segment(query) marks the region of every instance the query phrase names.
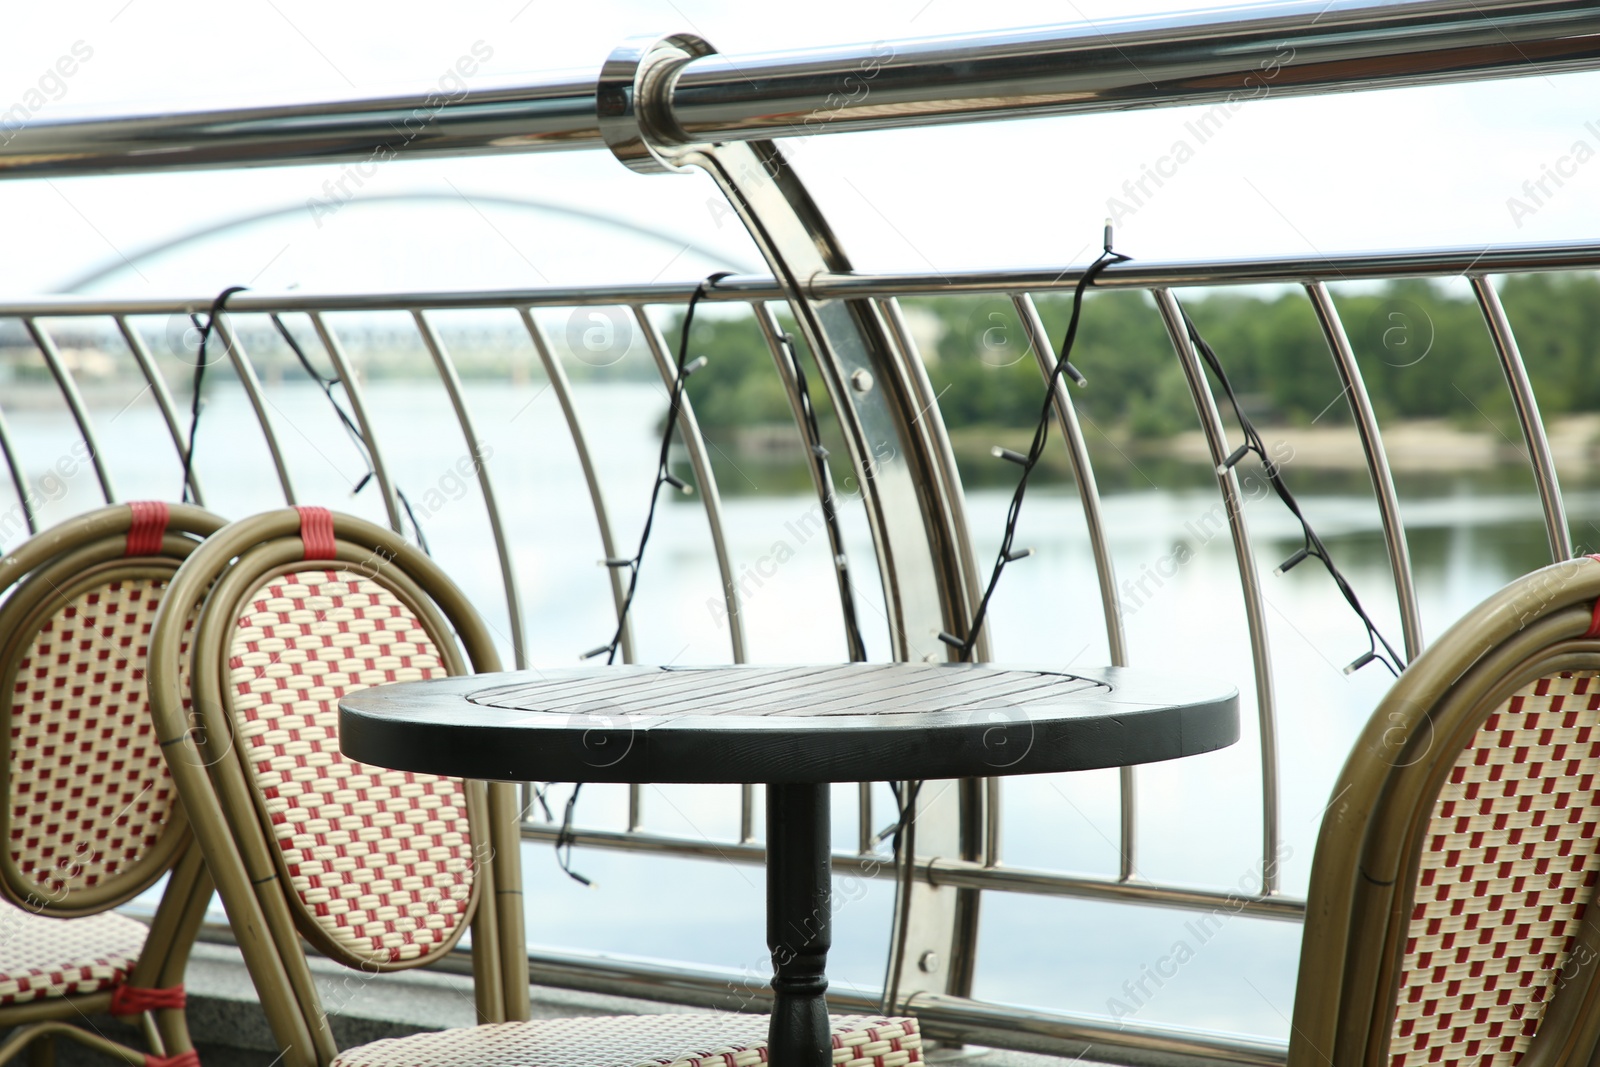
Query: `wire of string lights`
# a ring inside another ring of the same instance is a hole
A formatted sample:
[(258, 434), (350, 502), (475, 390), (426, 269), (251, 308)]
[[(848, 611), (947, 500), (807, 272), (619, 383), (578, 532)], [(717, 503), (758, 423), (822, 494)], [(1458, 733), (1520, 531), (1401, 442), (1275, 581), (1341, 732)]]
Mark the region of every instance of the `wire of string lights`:
[(941, 641), (957, 650), (960, 662), (969, 662), (986, 617), (991, 598), (1006, 566), (1033, 554), (1033, 548), (1016, 549), (1013, 544), (1030, 478), (1042, 456), (1048, 440), (1057, 386), (1064, 375), (1081, 387), (1087, 384), (1086, 379), (1068, 360), (1076, 338), (1086, 290), (1107, 267), (1131, 258), (1112, 251), (1112, 227), (1108, 220), (1105, 228), (1103, 250), (1084, 272), (1075, 286), (1071, 315), (1058, 357), (1046, 382), (1045, 397), (1029, 450), (1025, 455), (996, 445), (992, 452), (994, 456), (1020, 465), (1022, 470), (1008, 510), (1003, 537), (989, 580), (964, 637), (942, 631), (938, 636)]
[(202, 409), (202, 389), (208, 362), (206, 357), (210, 339), (228, 299), (237, 293), (246, 290), (245, 286), (232, 286), (221, 291), (213, 301), (204, 323), (193, 313), (189, 317), (199, 334), (192, 388), (190, 422), (183, 459), (183, 478), (180, 502), (190, 503), (195, 450)]
[(675, 375), (669, 394), (669, 404), (659, 452), (656, 476), (651, 490), (649, 506), (636, 551), (631, 557), (604, 559), (606, 567), (625, 568), (629, 571), (629, 580), (622, 606), (618, 613), (617, 626), (610, 641), (584, 653), (581, 658), (588, 660), (605, 654), (607, 665), (615, 662), (637, 588), (640, 570), (653, 527), (662, 487), (667, 484), (685, 495), (693, 492), (692, 487), (669, 471), (670, 446), (676, 432), (688, 378), (708, 363), (705, 356), (687, 362), (687, 353), (691, 329), (697, 305), (717, 282), (733, 272), (718, 272), (709, 276), (697, 286), (688, 303), (682, 323), (675, 363)]
[[(715, 283), (733, 272), (716, 272), (699, 284), (689, 300), (681, 326), (675, 361), (675, 376), (669, 392), (669, 401), (649, 506), (636, 551), (631, 557), (603, 559), (606, 567), (625, 568), (629, 571), (629, 581), (613, 635), (607, 643), (585, 652), (581, 658), (587, 660), (604, 655), (608, 665), (615, 663), (637, 589), (640, 570), (653, 528), (662, 487), (668, 485), (685, 494), (692, 493), (692, 487), (669, 470), (671, 444), (675, 434), (689, 377), (708, 363), (704, 355), (688, 362), (687, 355), (691, 329), (697, 306)], [(573, 818), (583, 783), (576, 783), (564, 806), (562, 822), (554, 843), (559, 865), (568, 876), (586, 886), (593, 882), (571, 868), (571, 851), (574, 843)], [(535, 793), (548, 815), (549, 809), (542, 789), (536, 785)]]
[[(372, 449), (356, 421), (334, 394), (334, 385), (345, 387), (342, 378), (337, 375), (325, 376), (319, 371), (278, 314), (272, 313), (270, 319), (305, 371), (320, 388), (339, 419), (342, 426), (362, 457), (367, 467), (366, 474), (356, 482), (351, 491), (352, 497), (361, 492), (375, 477)], [(410, 502), (403, 490), (395, 485), (396, 496), (413, 529), (418, 545), (425, 554), (431, 555), (430, 547)]]
[(1344, 668), (1347, 676), (1375, 661), (1380, 662), (1396, 677), (1405, 666), (1405, 660), (1382, 635), (1361, 603), (1352, 586), (1333, 561), (1331, 554), (1304, 514), (1301, 506), (1283, 480), (1281, 467), (1270, 456), (1256, 427), (1243, 410), (1231, 382), (1215, 352), (1202, 336), (1189, 315), (1179, 306), (1188, 337), (1208, 370), (1222, 388), (1244, 436), (1244, 442), (1218, 465), (1217, 474), (1225, 474), (1250, 454), (1257, 457), (1275, 494), (1300, 524), (1304, 544), (1279, 565), (1273, 573), (1281, 575), (1309, 558), (1316, 558), (1321, 562), (1346, 602), (1365, 627), (1369, 648)]
[(823, 515), (831, 544), (839, 547), (833, 563), (840, 576), (840, 589), (848, 653), (852, 662), (865, 662), (866, 653), (859, 625), (838, 516), (837, 504), (828, 458), (830, 453), (821, 443), (818, 421), (811, 397), (806, 374), (792, 337), (785, 333), (779, 339), (795, 380), (800, 409), (812, 444), (813, 461), (817, 469)]
[[(1348, 675), (1375, 661), (1381, 663), (1396, 677), (1406, 662), (1376, 626), (1283, 479), (1281, 468), (1270, 456), (1255, 425), (1244, 412), (1219, 358), (1180, 305), (1186, 334), (1208, 371), (1222, 388), (1245, 439), (1218, 467), (1217, 474), (1225, 474), (1250, 454), (1257, 456), (1276, 495), (1300, 524), (1304, 544), (1274, 571), (1279, 576), (1309, 558), (1319, 559), (1346, 602), (1365, 628), (1370, 647), (1344, 668)], [(1103, 252), (1084, 272), (1074, 289), (1072, 312), (1059, 355), (1046, 384), (1045, 398), (1030, 448), (1026, 454), (997, 446), (991, 451), (995, 457), (1019, 464), (1023, 468), (1008, 511), (1004, 533), (991, 575), (965, 636), (941, 631), (939, 639), (957, 650), (959, 661), (969, 663), (994, 591), (1006, 565), (1034, 554), (1031, 548), (1017, 549), (1013, 543), (1030, 477), (1047, 444), (1056, 388), (1063, 375), (1082, 386), (1088, 383), (1069, 360), (1081, 316), (1084, 293), (1107, 267), (1130, 258), (1112, 251), (1112, 227), (1107, 222)]]

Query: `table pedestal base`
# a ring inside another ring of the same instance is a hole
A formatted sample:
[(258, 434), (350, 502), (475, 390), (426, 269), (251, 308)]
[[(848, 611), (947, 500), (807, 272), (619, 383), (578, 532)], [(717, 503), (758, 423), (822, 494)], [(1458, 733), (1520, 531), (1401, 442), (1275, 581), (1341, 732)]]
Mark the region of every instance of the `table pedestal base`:
[(767, 786), (767, 871), (768, 943), (774, 966), (772, 985), (775, 997), (769, 1033), (770, 1062), (777, 1067), (827, 1067), (833, 1062), (826, 1001), (826, 958), (831, 945), (831, 853), (830, 792), (828, 784), (781, 784)]

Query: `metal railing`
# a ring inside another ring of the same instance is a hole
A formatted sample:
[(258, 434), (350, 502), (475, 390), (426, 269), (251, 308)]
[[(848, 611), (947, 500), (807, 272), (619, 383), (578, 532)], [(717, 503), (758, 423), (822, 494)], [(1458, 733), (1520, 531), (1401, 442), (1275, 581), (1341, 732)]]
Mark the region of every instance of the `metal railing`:
[[(772, 55), (698, 56), (651, 87), (650, 110), (667, 142), (747, 140), (1224, 101), (1257, 88), (1264, 63), (1291, 49), (1271, 92), (1275, 98), (1369, 88), (1438, 84), (1592, 69), (1600, 55), (1600, 14), (1582, 0), (1443, 0), (1390, 4), (1343, 0), (1310, 0), (1254, 11), (1240, 9), (959, 37), (935, 38)], [(594, 75), (566, 73), (543, 80), (490, 85), (444, 101), (436, 88), (363, 100), (31, 122), (0, 147), (0, 173), (43, 176), (364, 160), (381, 151), (413, 158), (604, 148), (610, 141)], [(871, 74), (872, 92), (861, 95), (862, 74)]]
[[(480, 90), (441, 104), (422, 95), (220, 112), (35, 123), (0, 146), (0, 176), (21, 177), (359, 159), (381, 150), (412, 156), (606, 147), (639, 171), (700, 167), (716, 181), (768, 260), (771, 275), (724, 278), (707, 299), (745, 304), (760, 327), (798, 413), (779, 312), (786, 312), (818, 364), (857, 479), (877, 556), (893, 656), (903, 659), (947, 656), (933, 633), (963, 634), (978, 587), (961, 483), (923, 364), (899, 306), (900, 298), (992, 293), (1010, 299), (1045, 376), (1054, 347), (1034, 300), (1077, 284), (1076, 268), (903, 275), (857, 273), (771, 137), (1228, 100), (1273, 56), (1283, 68), (1274, 96), (1469, 80), (1600, 67), (1600, 11), (1586, 1), (1437, 2), (1372, 7), (1338, 3), (1288, 6), (1247, 20), (1230, 14), (729, 60), (689, 35), (620, 47), (598, 77)], [(1515, 338), (1490, 278), (1513, 272), (1600, 269), (1600, 243), (1209, 262), (1124, 264), (1105, 271), (1096, 286), (1149, 292), (1182, 368), (1225, 504), (1248, 628), (1260, 749), (1263, 890), (1254, 897), (1138, 879), (1134, 775), (1122, 773), (1119, 876), (1104, 878), (1005, 866), (997, 832), (1002, 792), (991, 782), (922, 793), (915, 855), (897, 872), (872, 850), (870, 796), (864, 789), (860, 849), (835, 856), (837, 870), (900, 880), (884, 992), (859, 1005), (917, 1012), (935, 1037), (1076, 1054), (1092, 1043), (1096, 1058), (1279, 1062), (1282, 1046), (1216, 1034), (1047, 1013), (972, 999), (978, 893), (1007, 892), (1300, 920), (1305, 904), (1280, 892), (1274, 859), (1280, 842), (1276, 690), (1255, 553), (1237, 476), (1224, 463), (1234, 445), (1171, 291), (1178, 286), (1302, 285), (1354, 418), (1378, 510), (1408, 656), (1423, 645), (1407, 543), (1380, 426), (1327, 284), (1337, 281), (1432, 277), (1468, 277), (1507, 382), (1539, 493), (1553, 559), (1573, 551), (1549, 443)], [(272, 460), (282, 500), (295, 502), (295, 477), (239, 320), (303, 313), (347, 389), (390, 525), (401, 530), (403, 509), (332, 313), (404, 311), (437, 372), (469, 455), (482, 447), (456, 364), (435, 319), (445, 310), (500, 309), (515, 313), (554, 392), (584, 476), (605, 556), (617, 557), (617, 536), (562, 361), (534, 311), (604, 305), (627, 309), (667, 387), (675, 371), (650, 310), (687, 303), (692, 284), (618, 284), (569, 289), (331, 295), (237, 293), (218, 317), (217, 332)], [(20, 321), (62, 396), (108, 502), (115, 496), (91, 416), (52, 329), (59, 320), (108, 319), (153, 395), (175, 454), (184, 452), (183, 421), (139, 324), (142, 317), (204, 313), (210, 299), (140, 300), (47, 297), (0, 302), (0, 320)], [(539, 955), (534, 976), (557, 984), (708, 1005), (734, 1006), (725, 974), (693, 969)], [(1053, 398), (1088, 532), (1112, 661), (1128, 659), (1121, 610), (1094, 467), (1069, 392)], [(578, 845), (759, 864), (750, 789), (743, 790), (737, 840), (711, 842), (642, 831), (635, 786), (626, 830), (574, 829)], [(690, 402), (679, 427), (698, 485), (724, 599), (732, 660), (746, 658), (738, 594), (713, 467)], [(524, 610), (489, 462), (475, 465), (488, 514), (516, 664), (528, 663)], [(37, 521), (0, 400), (0, 450), (31, 530)], [(873, 91), (859, 100), (849, 92), (870, 63)], [(929, 956), (950, 962), (929, 972), (905, 964)], [(529, 822), (526, 837), (550, 841), (553, 829)], [(621, 606), (620, 573), (611, 572), (612, 597)]]
[[(1505, 371), (1543, 500), (1554, 559), (1571, 552), (1546, 434), (1511, 330), (1485, 269), (1600, 269), (1600, 244), (1350, 257), (1310, 264), (1297, 260), (1131, 265), (1108, 270), (1101, 285), (1150, 292), (1186, 374), (1213, 461), (1220, 464), (1234, 447), (1178, 318), (1169, 287), (1233, 283), (1302, 284), (1315, 308), (1358, 425), (1391, 560), (1397, 603), (1415, 603), (1413, 583), (1384, 444), (1325, 282), (1355, 277), (1469, 276)], [(671, 365), (646, 309), (687, 303), (693, 285), (654, 285), (584, 289), (329, 296), (238, 294), (219, 324), (221, 339), (271, 455), (283, 501), (296, 500), (294, 481), (256, 365), (234, 324), (247, 316), (307, 314), (330, 360), (347, 376), (353, 408), (373, 440), (358, 379), (327, 316), (338, 311), (406, 311), (446, 390), (469, 453), (481, 447), (454, 361), (430, 314), (453, 309), (512, 309), (518, 314), (562, 410), (585, 475), (604, 551), (613, 556), (616, 538), (562, 362), (534, 314), (535, 310), (609, 304), (632, 309), (666, 381)], [(979, 858), (953, 859), (920, 852), (907, 867), (908, 877), (930, 887), (1062, 897), (1299, 921), (1305, 903), (1269, 887), (1256, 897), (1136, 879), (1135, 790), (1126, 779), (1120, 877), (1104, 878), (1007, 866), (997, 841), (987, 840)], [(1110, 1027), (1088, 1019), (1023, 1010), (943, 992), (920, 991), (905, 999), (944, 1037), (1064, 1051), (1092, 1042), (1101, 1056), (1192, 1055), (1246, 1062), (1271, 1062), (1270, 1046), (1149, 1025)], [(109, 318), (159, 405), (175, 456), (182, 457), (183, 438), (174, 402), (139, 326), (140, 317), (190, 314), (208, 302), (51, 298), (0, 303), (0, 319), (22, 322), (59, 387), (79, 433), (98, 457), (96, 429), (54, 341), (54, 322)], [(989, 272), (949, 276), (868, 275), (818, 276), (806, 295), (823, 300), (840, 289), (891, 308), (899, 297), (1002, 292), (1014, 301), (1035, 352), (1051, 350), (1033, 298), (1076, 281), (1068, 272)], [(1217, 479), (1228, 514), (1250, 626), (1262, 768), (1263, 856), (1270, 859), (1279, 846), (1275, 735), (1277, 702), (1252, 542), (1236, 477), (1229, 470)], [(725, 974), (540, 955), (536, 971), (545, 979), (597, 991), (654, 996), (712, 1006), (762, 1002), (731, 991)], [(667, 835), (640, 830), (638, 786), (631, 789), (627, 829), (574, 828), (572, 839), (578, 846), (758, 865), (765, 851), (753, 838), (752, 791), (744, 789), (736, 841)], [(1126, 660), (1121, 617), (1094, 471), (1068, 392), (1056, 396), (1064, 445), (1075, 475), (1097, 573), (1110, 593), (1101, 599), (1114, 660)], [(730, 658), (742, 660), (738, 598), (711, 467), (691, 410), (682, 427), (709, 524), (731, 628)], [(528, 662), (517, 583), (489, 464), (479, 466), (517, 663)], [(708, 299), (744, 303), (758, 320), (769, 321), (782, 290), (771, 277), (727, 278)], [(893, 868), (865, 837), (857, 851), (835, 855), (836, 870), (867, 877), (894, 878)], [(392, 527), (403, 527), (392, 484), (378, 473)], [(556, 829), (530, 820), (523, 831), (529, 840), (553, 842)], [(984, 791), (985, 823), (998, 821), (999, 790)], [(1421, 645), (1412, 615), (1405, 629), (1408, 653)], [(96, 468), (103, 497), (114, 499), (107, 473)], [(779, 332), (767, 332), (775, 359), (783, 359)], [(14, 489), (24, 501), (32, 495), (18, 472)], [(874, 826), (870, 806), (863, 808), (862, 825)], [(381, 449), (374, 447), (374, 469), (382, 471)], [(0, 439), (14, 472), (14, 452)]]

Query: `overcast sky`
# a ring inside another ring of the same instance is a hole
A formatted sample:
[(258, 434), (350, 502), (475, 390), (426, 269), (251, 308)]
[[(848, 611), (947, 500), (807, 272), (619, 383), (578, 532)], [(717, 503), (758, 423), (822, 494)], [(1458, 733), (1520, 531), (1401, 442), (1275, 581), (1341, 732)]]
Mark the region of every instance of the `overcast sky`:
[[(434, 194), (440, 199), (417, 206), (359, 202), (318, 220), (305, 207), (338, 168), (324, 167), (0, 183), (5, 255), (0, 258), (0, 293), (51, 292), (99, 265), (134, 261), (98, 287), (131, 295), (195, 295), (233, 284), (325, 290), (526, 285), (611, 279), (694, 278), (717, 266), (756, 262), (737, 226), (708, 210), (708, 178), (636, 176), (602, 152), (386, 164), (362, 195)], [(489, 52), (480, 80), (559, 69), (595, 70), (614, 44), (633, 34), (693, 29), (729, 53), (980, 31), (1195, 7), (1193, 3), (997, 0), (814, 0), (802, 6), (694, 0), (341, 4), (270, 0), (223, 4), (151, 0), (97, 0), (91, 4), (11, 6), (0, 46), (0, 110), (46, 83), (40, 116), (189, 108), (289, 98), (337, 98), (432, 84), (464, 54)], [(1534, 76), (1479, 85), (1250, 103), (1119, 227), (1119, 248), (1147, 260), (1592, 238), (1600, 234), (1600, 161), (1583, 161), (1554, 198), (1516, 219), (1507, 202), (1581, 141), (1600, 150), (1600, 75)], [(860, 268), (921, 270), (1079, 262), (1122, 184), (1171, 151), (1193, 109), (1162, 110), (812, 139), (796, 162)], [(476, 203), (486, 197), (525, 198), (611, 214), (663, 232), (661, 240), (625, 238), (550, 214)], [(274, 208), (287, 209), (282, 217), (148, 261), (138, 251), (192, 228)], [(74, 50), (93, 53), (57, 84), (46, 72)]]

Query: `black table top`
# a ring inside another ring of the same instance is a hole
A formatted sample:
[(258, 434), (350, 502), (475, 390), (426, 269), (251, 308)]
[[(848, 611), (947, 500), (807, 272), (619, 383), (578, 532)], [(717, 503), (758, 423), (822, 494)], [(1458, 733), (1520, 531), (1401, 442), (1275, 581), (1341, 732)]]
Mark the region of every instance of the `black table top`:
[(666, 783), (802, 783), (955, 778), (1054, 772), (1149, 763), (1221, 749), (1238, 739), (1237, 689), (1223, 682), (1169, 670), (1100, 668), (1066, 671), (984, 665), (900, 663), (811, 666), (618, 667), (509, 672), (384, 685), (350, 694), (340, 700), (340, 747), (352, 759), (383, 767), (489, 780)]

